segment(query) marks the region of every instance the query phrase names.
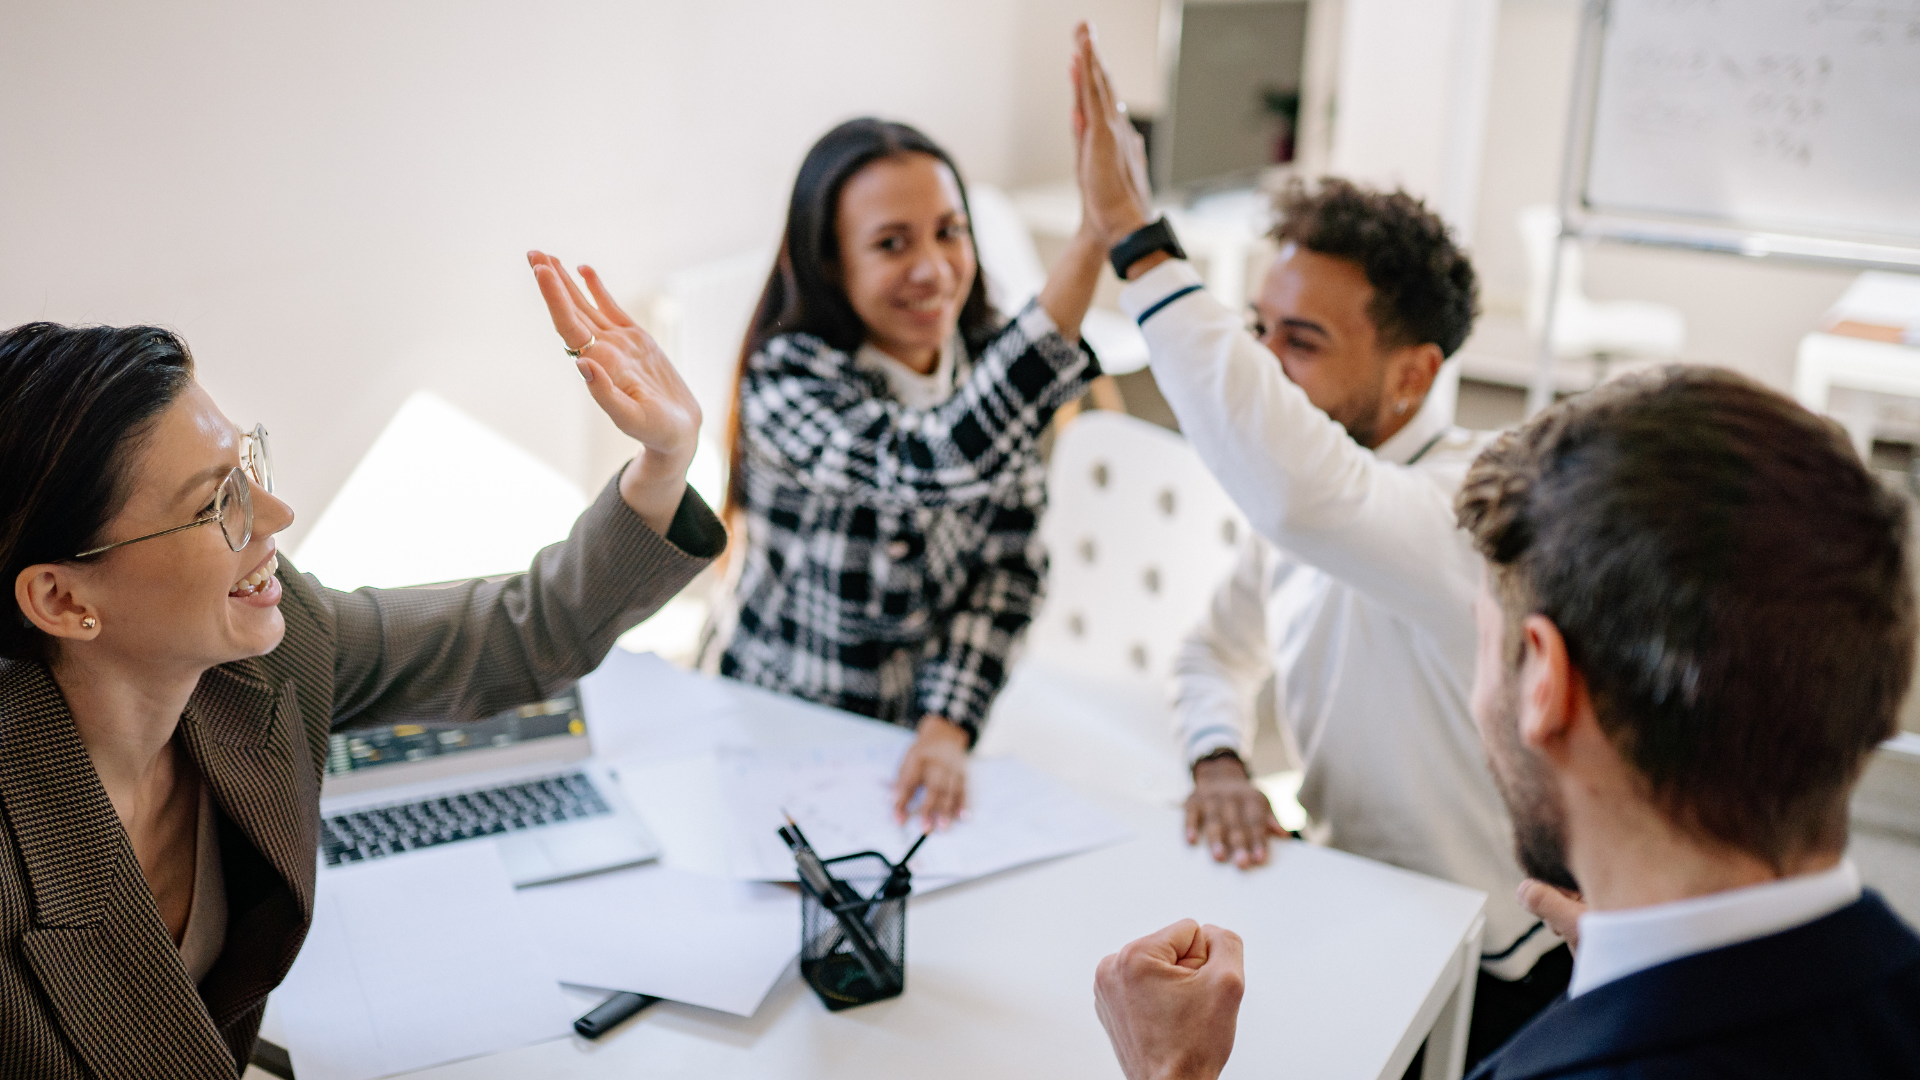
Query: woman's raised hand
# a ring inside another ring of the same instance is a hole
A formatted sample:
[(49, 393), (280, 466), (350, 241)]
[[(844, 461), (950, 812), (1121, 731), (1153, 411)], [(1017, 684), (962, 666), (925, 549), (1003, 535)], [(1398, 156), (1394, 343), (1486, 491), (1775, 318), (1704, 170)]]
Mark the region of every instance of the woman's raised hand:
[(644, 450), (621, 476), (621, 494), (648, 525), (664, 535), (684, 493), (686, 470), (697, 444), (702, 411), (690, 390), (657, 343), (616, 304), (591, 266), (579, 267), (591, 300), (555, 257), (533, 250), (527, 256), (555, 327), (565, 347), (581, 352), (575, 362), (595, 400), (621, 431), (640, 443)]
[(1133, 128), (1100, 60), (1090, 25), (1082, 21), (1076, 28), (1072, 77), (1075, 94), (1072, 120), (1076, 144), (1076, 171), (1088, 223), (1109, 248), (1153, 219), (1143, 138)]

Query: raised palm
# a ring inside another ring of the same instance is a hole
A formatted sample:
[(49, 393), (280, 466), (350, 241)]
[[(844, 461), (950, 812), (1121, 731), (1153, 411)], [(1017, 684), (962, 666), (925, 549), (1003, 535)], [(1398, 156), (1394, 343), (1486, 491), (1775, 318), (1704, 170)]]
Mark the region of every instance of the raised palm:
[(576, 362), (587, 382), (592, 396), (622, 432), (638, 441), (651, 454), (683, 466), (694, 455), (702, 413), (692, 393), (660, 347), (612, 298), (591, 266), (579, 267), (591, 300), (555, 257), (533, 250), (527, 255), (555, 328), (565, 345), (573, 350), (590, 341)]

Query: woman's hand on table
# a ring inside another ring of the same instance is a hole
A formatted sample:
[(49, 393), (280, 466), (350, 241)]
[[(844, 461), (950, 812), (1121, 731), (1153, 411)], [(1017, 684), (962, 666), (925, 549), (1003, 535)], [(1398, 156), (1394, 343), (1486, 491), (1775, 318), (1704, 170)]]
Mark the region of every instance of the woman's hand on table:
[(583, 264), (579, 269), (591, 299), (555, 257), (533, 250), (527, 256), (557, 332), (568, 349), (584, 348), (575, 362), (596, 402), (621, 431), (641, 444), (642, 451), (620, 476), (621, 496), (649, 528), (665, 536), (685, 493), (687, 469), (697, 444), (702, 411), (689, 388), (655, 341), (615, 302), (594, 270)]
[(965, 808), (969, 735), (965, 729), (942, 717), (929, 714), (919, 722), (916, 739), (903, 759), (896, 781), (894, 814), (897, 822), (904, 824), (912, 814), (911, 808), (916, 794), (925, 792), (918, 809), (927, 829), (943, 828), (954, 822)]

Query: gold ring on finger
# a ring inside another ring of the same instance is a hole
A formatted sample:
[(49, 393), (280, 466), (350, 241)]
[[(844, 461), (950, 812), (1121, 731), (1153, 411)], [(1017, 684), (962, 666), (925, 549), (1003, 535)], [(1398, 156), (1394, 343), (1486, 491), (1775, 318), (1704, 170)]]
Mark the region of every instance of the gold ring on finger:
[(589, 340), (577, 348), (565, 347), (565, 350), (570, 357), (578, 359), (586, 349), (596, 343), (597, 337), (590, 332)]

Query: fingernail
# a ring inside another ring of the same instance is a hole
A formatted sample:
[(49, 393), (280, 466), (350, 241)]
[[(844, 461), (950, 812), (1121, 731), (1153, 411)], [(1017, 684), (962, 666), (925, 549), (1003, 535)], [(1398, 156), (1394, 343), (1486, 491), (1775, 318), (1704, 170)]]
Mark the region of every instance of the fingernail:
[(590, 384), (593, 378), (590, 367), (583, 361), (576, 360), (576, 366), (585, 381)]

